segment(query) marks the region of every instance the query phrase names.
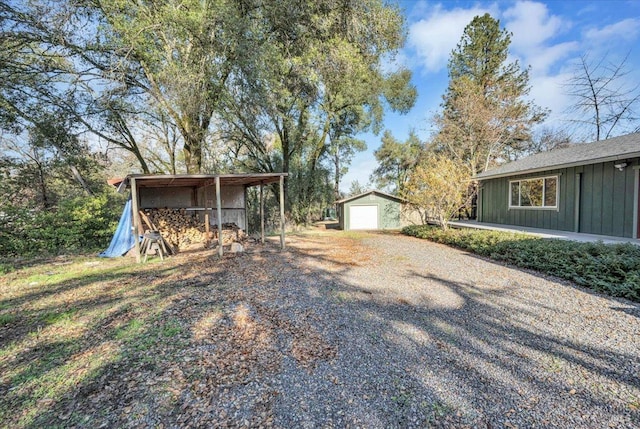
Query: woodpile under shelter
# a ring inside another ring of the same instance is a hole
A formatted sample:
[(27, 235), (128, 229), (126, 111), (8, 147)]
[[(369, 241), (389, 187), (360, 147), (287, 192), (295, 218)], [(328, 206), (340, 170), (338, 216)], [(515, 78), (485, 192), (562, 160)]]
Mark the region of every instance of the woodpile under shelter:
[[(155, 175), (133, 174), (119, 180), (109, 181), (121, 191), (131, 189), (131, 205), (133, 229), (141, 234), (148, 229), (161, 229), (156, 225), (161, 222), (180, 223), (181, 233), (188, 235), (190, 227), (194, 231), (199, 231), (217, 243), (218, 254), (222, 257), (225, 236), (222, 232), (226, 230), (233, 234), (237, 234), (239, 230), (247, 231), (248, 226), (247, 203), (247, 188), (256, 186), (260, 187), (261, 242), (264, 242), (265, 229), (264, 212), (264, 185), (279, 183), (281, 247), (285, 248), (284, 183), (285, 173), (258, 173), (254, 174), (230, 174), (210, 175), (206, 174), (188, 175)], [(135, 239), (137, 260), (140, 260), (140, 241)], [(181, 237), (163, 237), (166, 239), (174, 242)], [(166, 231), (164, 235), (173, 235)]]

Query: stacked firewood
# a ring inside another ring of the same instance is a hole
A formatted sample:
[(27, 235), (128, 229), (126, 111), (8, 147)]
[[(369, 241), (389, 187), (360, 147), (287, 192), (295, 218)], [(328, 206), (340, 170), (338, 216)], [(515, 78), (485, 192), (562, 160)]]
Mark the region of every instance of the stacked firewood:
[[(243, 242), (247, 237), (244, 231), (238, 227), (235, 223), (223, 223), (222, 226), (222, 237), (223, 245), (229, 245), (234, 242)], [(211, 239), (216, 243), (218, 243), (218, 237), (217, 225), (213, 225), (211, 230), (212, 234)]]
[(146, 216), (150, 224), (147, 226), (160, 232), (163, 238), (176, 250), (194, 243), (200, 243), (206, 241), (203, 222), (200, 222), (195, 214), (182, 209), (159, 208), (157, 209), (145, 209), (143, 219)]
[[(153, 209), (145, 209), (141, 214), (143, 222), (150, 229), (159, 231), (163, 237), (175, 251), (197, 244), (212, 245), (217, 245), (218, 241), (217, 225), (211, 226), (209, 232), (206, 231), (205, 222), (197, 217), (196, 213), (182, 209), (160, 208)], [(228, 245), (234, 242), (239, 242), (246, 239), (246, 234), (234, 223), (225, 223), (222, 228), (223, 245)]]

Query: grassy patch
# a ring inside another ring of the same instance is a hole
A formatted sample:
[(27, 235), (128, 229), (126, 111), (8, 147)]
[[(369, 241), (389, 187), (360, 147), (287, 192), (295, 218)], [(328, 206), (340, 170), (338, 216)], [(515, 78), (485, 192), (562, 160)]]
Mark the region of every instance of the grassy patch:
[(78, 310), (74, 308), (64, 311), (56, 312), (52, 312), (44, 314), (41, 318), (42, 321), (48, 325), (51, 325), (59, 323), (67, 323), (72, 321)]
[[(0, 354), (0, 427), (44, 427), (55, 427), (54, 421), (62, 414), (57, 404), (77, 394), (79, 386), (90, 386), (106, 367), (121, 358), (119, 343), (112, 340), (117, 334), (118, 320), (107, 326), (104, 322), (105, 313), (128, 299), (133, 301), (131, 308), (145, 308), (146, 300), (156, 299), (150, 293), (124, 298), (131, 290), (132, 278), (145, 276), (144, 268), (136, 266), (127, 260), (107, 260), (83, 257), (61, 257), (22, 263), (3, 277), (0, 293), (0, 322), (3, 338)], [(134, 336), (139, 328), (128, 324), (126, 334)], [(125, 311), (121, 316), (127, 321), (132, 316)], [(64, 423), (58, 422), (59, 427), (68, 427)]]
[(128, 323), (124, 326), (116, 330), (115, 335), (116, 339), (125, 341), (132, 340), (143, 332), (145, 323), (139, 319), (133, 319)]
[(3, 275), (8, 273), (14, 270), (14, 267), (12, 263), (8, 262), (0, 261), (0, 275)]
[(0, 314), (0, 327), (3, 326), (7, 325), (15, 321), (16, 318), (15, 315), (11, 314)]
[(630, 244), (583, 243), (563, 240), (551, 240), (535, 238), (522, 234), (465, 229), (444, 231), (438, 228), (426, 226), (411, 226), (403, 229), (404, 234), (458, 247), (487, 257), (568, 280), (612, 296), (623, 297), (640, 302), (640, 247)]
[(177, 320), (168, 320), (163, 326), (161, 330), (161, 335), (166, 338), (170, 338), (174, 337), (178, 335), (182, 332), (182, 327)]
[(341, 231), (341, 237), (355, 240), (361, 240), (370, 236), (370, 233), (368, 233), (364, 231), (356, 231), (349, 230), (345, 231)]

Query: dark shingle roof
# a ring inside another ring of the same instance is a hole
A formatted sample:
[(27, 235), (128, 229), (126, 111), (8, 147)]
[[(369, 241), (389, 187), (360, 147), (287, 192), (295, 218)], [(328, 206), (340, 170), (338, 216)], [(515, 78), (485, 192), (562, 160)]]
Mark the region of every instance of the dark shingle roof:
[(623, 160), (630, 158), (640, 157), (640, 132), (586, 144), (577, 144), (570, 147), (536, 154), (498, 167), (476, 175), (477, 180), (529, 173), (565, 167)]

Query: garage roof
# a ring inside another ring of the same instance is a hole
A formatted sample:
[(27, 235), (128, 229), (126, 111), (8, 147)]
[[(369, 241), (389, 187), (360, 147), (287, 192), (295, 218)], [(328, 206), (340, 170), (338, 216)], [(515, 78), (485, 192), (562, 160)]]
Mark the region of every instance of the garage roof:
[(371, 190), (366, 192), (353, 196), (342, 199), (335, 202), (335, 204), (340, 204), (355, 200), (367, 195), (372, 194), (376, 194), (402, 203), (406, 201), (394, 195), (375, 190)]
[(107, 182), (121, 190), (130, 187), (130, 179), (135, 178), (136, 182), (138, 188), (149, 187), (197, 187), (213, 185), (215, 184), (216, 177), (219, 177), (221, 186), (254, 186), (279, 182), (280, 177), (286, 177), (288, 173), (251, 173), (247, 174), (222, 174), (218, 175), (202, 174), (155, 175), (151, 174), (132, 174), (120, 179), (111, 179)]

